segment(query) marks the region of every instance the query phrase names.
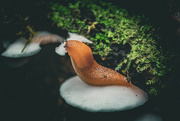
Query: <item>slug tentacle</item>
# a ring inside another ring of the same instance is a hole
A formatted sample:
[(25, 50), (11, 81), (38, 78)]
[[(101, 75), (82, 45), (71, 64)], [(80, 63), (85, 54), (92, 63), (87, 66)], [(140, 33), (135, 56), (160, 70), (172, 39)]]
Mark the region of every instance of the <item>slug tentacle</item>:
[(66, 49), (68, 53), (71, 58), (71, 61), (74, 69), (78, 76), (85, 82), (91, 85), (101, 86), (116, 85), (127, 86), (131, 86), (133, 85), (129, 82), (128, 82), (126, 77), (117, 72), (113, 70), (100, 65), (94, 60), (91, 49), (85, 44), (81, 42), (73, 40), (69, 40), (66, 44)]

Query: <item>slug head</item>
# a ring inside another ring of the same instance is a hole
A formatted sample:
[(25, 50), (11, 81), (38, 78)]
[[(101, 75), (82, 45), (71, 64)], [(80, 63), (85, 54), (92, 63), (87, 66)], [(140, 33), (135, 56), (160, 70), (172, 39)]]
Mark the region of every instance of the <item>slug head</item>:
[(84, 69), (90, 67), (94, 62), (94, 61), (91, 49), (90, 48), (90, 47), (83, 43), (79, 41), (74, 40), (70, 40), (66, 42), (65, 48), (69, 55), (73, 60), (76, 65), (81, 69)]

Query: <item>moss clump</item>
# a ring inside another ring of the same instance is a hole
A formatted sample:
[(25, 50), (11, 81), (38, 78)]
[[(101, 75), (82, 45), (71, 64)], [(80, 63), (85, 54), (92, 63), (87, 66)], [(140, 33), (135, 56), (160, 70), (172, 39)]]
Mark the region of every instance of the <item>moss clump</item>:
[[(138, 74), (143, 74), (144, 78), (136, 81), (142, 81), (137, 83), (145, 83), (148, 90), (150, 94), (158, 94), (159, 91), (158, 88), (163, 88), (166, 83), (163, 79), (164, 75), (169, 71), (165, 64), (166, 58), (163, 54), (162, 48), (158, 45), (158, 41), (162, 38), (157, 34), (155, 29), (151, 25), (146, 23), (146, 20), (144, 16), (130, 15), (125, 9), (121, 9), (109, 3), (97, 2), (99, 3), (94, 3), (90, 1), (79, 1), (65, 6), (57, 3), (53, 3), (51, 7), (52, 11), (49, 16), (59, 27), (67, 30), (70, 32), (75, 32), (85, 36), (95, 43), (93, 47), (92, 45), (93, 55), (99, 55), (105, 61), (109, 59), (108, 57), (114, 54), (111, 46), (115, 45), (118, 47), (129, 45), (131, 50), (120, 60), (116, 66), (115, 70), (122, 70), (122, 72), (131, 72), (134, 68)], [(120, 54), (117, 54), (118, 58)]]

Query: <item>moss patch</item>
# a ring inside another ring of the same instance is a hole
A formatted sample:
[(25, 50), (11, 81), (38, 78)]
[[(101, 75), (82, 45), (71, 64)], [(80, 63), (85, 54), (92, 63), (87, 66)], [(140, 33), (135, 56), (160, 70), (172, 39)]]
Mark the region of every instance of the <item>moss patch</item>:
[[(157, 95), (159, 91), (158, 89), (165, 87), (166, 83), (163, 79), (170, 70), (166, 65), (167, 59), (163, 53), (163, 49), (157, 42), (162, 41), (162, 37), (158, 34), (156, 29), (152, 25), (148, 24), (148, 20), (142, 15), (133, 15), (129, 14), (127, 10), (119, 8), (109, 3), (100, 2), (96, 3), (89, 1), (76, 1), (78, 2), (71, 3), (67, 5), (63, 5), (58, 3), (52, 3), (51, 6), (52, 12), (48, 15), (59, 27), (69, 31), (70, 32), (75, 32), (85, 36), (95, 43), (91, 47), (95, 56), (99, 56), (105, 62), (112, 59), (116, 56), (118, 62), (115, 69), (116, 70), (123, 73), (136, 71), (135, 73), (142, 76), (141, 80), (131, 80), (144, 85), (151, 95), (152, 94)], [(127, 48), (127, 46), (130, 46), (129, 52), (124, 52), (128, 50), (119, 50), (117, 53), (112, 49), (124, 47)], [(122, 59), (118, 60), (122, 55), (123, 55)], [(108, 63), (111, 65), (112, 61)], [(112, 47), (115, 45), (117, 47)]]

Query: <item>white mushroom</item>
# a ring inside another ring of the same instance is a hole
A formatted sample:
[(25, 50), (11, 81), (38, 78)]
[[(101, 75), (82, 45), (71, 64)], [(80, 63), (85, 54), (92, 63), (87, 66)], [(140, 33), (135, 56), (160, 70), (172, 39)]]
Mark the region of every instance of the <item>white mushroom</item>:
[(42, 44), (55, 43), (59, 43), (64, 41), (64, 38), (56, 34), (50, 33), (46, 31), (43, 31), (39, 32), (33, 39), (35, 40), (32, 42), (39, 43), (41, 45)]
[(3, 56), (4, 62), (5, 64), (11, 67), (19, 67), (24, 65), (28, 62), (29, 58), (28, 57), (32, 56), (38, 53), (41, 49), (40, 45), (44, 44), (53, 43), (59, 43), (65, 40), (64, 39), (64, 38), (58, 35), (51, 33), (50, 33), (46, 31), (42, 31), (37, 34), (37, 35), (32, 38), (33, 40), (33, 41), (27, 44), (27, 40), (23, 38), (19, 38), (13, 43), (12, 43), (8, 40), (3, 41), (3, 45), (6, 50), (0, 55)]
[(58, 47), (55, 48), (55, 52), (59, 55), (64, 56), (66, 54), (64, 53), (68, 53), (67, 52), (64, 47), (66, 43), (67, 42), (65, 42), (61, 43)]
[(29, 43), (26, 48), (25, 48), (23, 52), (22, 51), (26, 43), (26, 40), (23, 38), (19, 38), (19, 39), (7, 47), (6, 51), (2, 53), (2, 57), (3, 56), (11, 58), (17, 58), (30, 56), (34, 55), (40, 51), (41, 49), (39, 45), (39, 43)]
[(75, 33), (68, 32), (69, 36), (67, 39), (67, 41), (70, 40), (76, 40), (82, 42), (89, 43), (93, 43), (93, 42), (82, 36)]
[[(6, 51), (2, 53), (2, 57), (3, 56), (11, 58), (15, 58), (26, 57), (34, 55), (38, 53), (41, 49), (40, 45), (43, 44), (53, 43), (58, 42), (60, 43), (61, 42), (64, 40), (61, 36), (54, 34), (44, 31), (39, 32), (33, 39), (33, 42), (28, 43), (26, 47), (25, 47), (26, 43), (26, 40), (24, 38), (20, 38), (16, 41), (8, 46), (7, 47), (7, 42), (4, 43), (5, 48), (6, 46)], [(24, 50), (23, 51), (24, 46), (25, 48)]]
[(61, 86), (60, 89), (60, 94), (63, 98), (68, 104), (86, 111), (95, 112), (108, 112), (117, 111), (128, 110), (139, 106), (144, 104), (148, 99), (147, 95), (144, 91), (137, 87), (133, 85), (132, 87), (120, 86), (95, 86), (89, 85), (83, 81), (77, 76), (73, 77), (72, 77), (64, 82)]

